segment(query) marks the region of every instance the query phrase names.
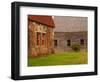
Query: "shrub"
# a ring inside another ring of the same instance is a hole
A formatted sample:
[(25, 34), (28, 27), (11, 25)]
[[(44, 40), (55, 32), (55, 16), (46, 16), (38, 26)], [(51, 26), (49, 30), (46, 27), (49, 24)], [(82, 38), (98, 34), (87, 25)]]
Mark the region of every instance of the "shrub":
[(80, 51), (80, 45), (78, 44), (74, 44), (71, 46), (72, 50), (73, 50), (77, 52), (78, 51)]

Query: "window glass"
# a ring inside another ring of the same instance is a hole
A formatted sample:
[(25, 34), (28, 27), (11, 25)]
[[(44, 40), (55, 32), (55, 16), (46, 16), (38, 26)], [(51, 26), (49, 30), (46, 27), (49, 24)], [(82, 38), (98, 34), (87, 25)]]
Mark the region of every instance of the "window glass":
[(45, 37), (46, 37), (45, 33), (42, 33), (42, 45), (45, 45)]
[(37, 33), (37, 45), (40, 45), (41, 34), (38, 32)]
[(83, 45), (84, 45), (84, 39), (80, 39), (80, 44)]
[(54, 46), (57, 47), (58, 43), (57, 45), (57, 40), (54, 40)]
[(71, 40), (67, 40), (67, 46), (70, 46), (71, 44)]

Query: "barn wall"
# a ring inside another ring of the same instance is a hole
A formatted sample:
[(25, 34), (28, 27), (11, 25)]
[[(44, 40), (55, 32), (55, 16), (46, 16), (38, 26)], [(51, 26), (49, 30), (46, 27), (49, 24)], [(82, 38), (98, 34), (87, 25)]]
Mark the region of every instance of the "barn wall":
[(72, 50), (70, 45), (69, 47), (67, 44), (67, 40), (71, 40), (71, 45), (76, 44), (74, 43), (80, 44), (80, 39), (84, 39), (84, 45), (81, 45), (81, 49), (87, 49), (87, 32), (86, 31), (84, 32), (55, 32), (54, 35), (54, 39), (57, 40), (57, 44), (58, 44), (55, 48), (55, 50), (62, 51), (68, 51)]

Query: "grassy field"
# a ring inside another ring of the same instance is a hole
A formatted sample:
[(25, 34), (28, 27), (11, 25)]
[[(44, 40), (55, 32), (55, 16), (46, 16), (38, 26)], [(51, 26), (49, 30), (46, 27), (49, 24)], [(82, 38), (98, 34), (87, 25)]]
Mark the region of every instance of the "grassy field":
[(28, 61), (28, 66), (45, 66), (58, 65), (68, 65), (81, 64), (87, 64), (88, 59), (87, 61), (88, 57), (87, 59), (87, 52), (63, 52), (61, 53), (51, 54), (46, 56), (34, 58), (29, 58)]

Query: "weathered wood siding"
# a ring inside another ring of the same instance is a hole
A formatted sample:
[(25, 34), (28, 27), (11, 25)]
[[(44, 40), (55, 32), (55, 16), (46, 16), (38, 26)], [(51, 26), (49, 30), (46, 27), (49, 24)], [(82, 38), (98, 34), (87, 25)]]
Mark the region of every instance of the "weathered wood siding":
[[(81, 50), (86, 49), (87, 49), (88, 40), (87, 35), (88, 37), (87, 32), (88, 31), (85, 31), (81, 32), (55, 32), (54, 37), (55, 40), (57, 40), (57, 46), (55, 46), (55, 50), (58, 51), (69, 51), (73, 49), (71, 47), (72, 45), (78, 43), (76, 44), (80, 44), (81, 48)], [(84, 41), (84, 45), (81, 45), (80, 42), (81, 39), (85, 40)], [(67, 40), (70, 40), (70, 46), (67, 45)]]

